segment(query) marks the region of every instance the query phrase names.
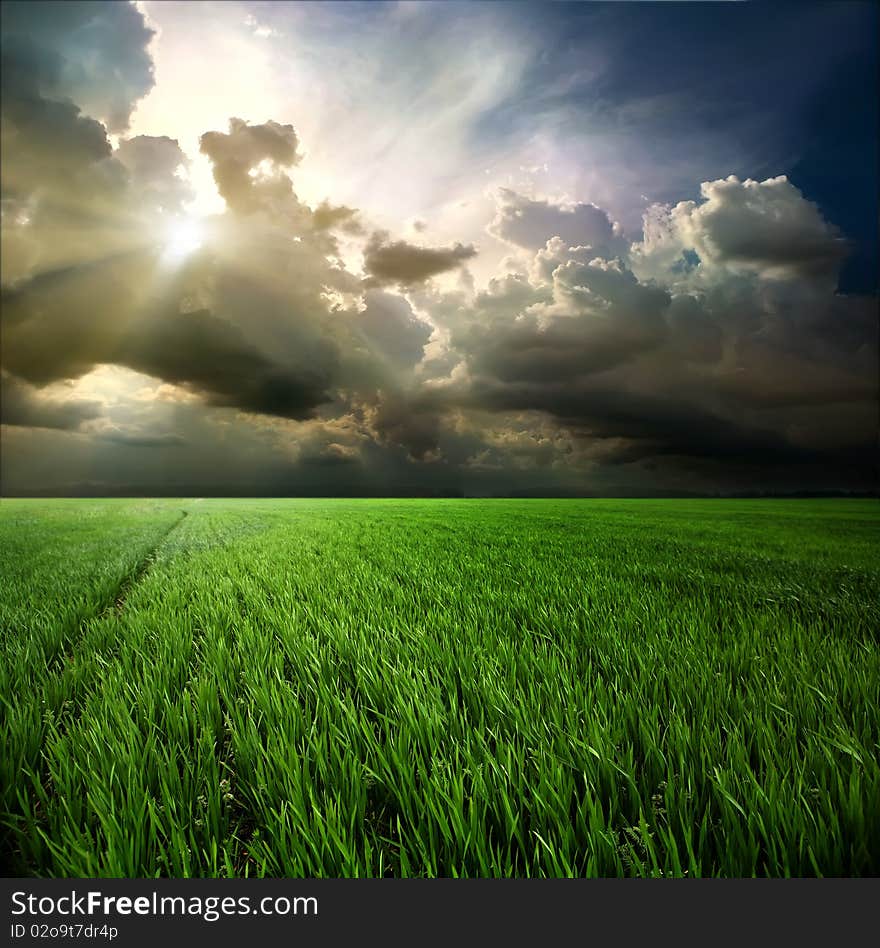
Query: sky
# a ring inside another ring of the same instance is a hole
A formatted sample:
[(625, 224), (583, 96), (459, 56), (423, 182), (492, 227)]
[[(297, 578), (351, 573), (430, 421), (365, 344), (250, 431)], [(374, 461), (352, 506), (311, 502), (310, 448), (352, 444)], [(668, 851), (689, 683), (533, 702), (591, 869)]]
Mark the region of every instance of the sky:
[(869, 2), (728, 3), (188, 2), (4, 2), (2, 6), (2, 125), (0, 129), (0, 350), (2, 357), (0, 485), (4, 494), (159, 494), (646, 495), (875, 489), (877, 482), (878, 390), (878, 6)]

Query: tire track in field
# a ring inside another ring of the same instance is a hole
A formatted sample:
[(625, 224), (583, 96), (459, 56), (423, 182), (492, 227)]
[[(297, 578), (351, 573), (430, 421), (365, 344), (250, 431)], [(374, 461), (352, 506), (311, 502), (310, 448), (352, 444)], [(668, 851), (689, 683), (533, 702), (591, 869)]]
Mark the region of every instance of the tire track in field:
[[(76, 623), (76, 634), (72, 641), (47, 664), (44, 676), (38, 687), (38, 696), (33, 696), (43, 710), (38, 728), (41, 733), (36, 743), (38, 755), (21, 760), (23, 771), (32, 773), (39, 781), (48, 787), (48, 766), (44, 753), (47, 737), (63, 735), (79, 720), (84, 702), (97, 677), (95, 667), (83, 680), (63, 682), (80, 651), (86, 638), (90, 625), (122, 612), (130, 594), (145, 578), (156, 560), (158, 552), (172, 532), (177, 529), (188, 515), (188, 511), (181, 510), (181, 515), (160, 536), (151, 548), (122, 579), (101, 606), (80, 617)], [(13, 827), (23, 817), (16, 806), (2, 813), (4, 825), (0, 831), (0, 857), (4, 864), (19, 865), (20, 855), (14, 842), (15, 834)], [(115, 645), (106, 656), (111, 660), (121, 645)], [(92, 653), (101, 654), (100, 648), (95, 648)]]
[[(171, 525), (160, 538), (156, 544), (138, 563), (132, 573), (125, 577), (117, 588), (111, 608), (118, 614), (122, 611), (132, 590), (142, 582), (156, 561), (158, 552), (170, 534), (179, 527), (188, 515), (187, 510), (182, 510), (180, 518)], [(111, 609), (110, 602), (98, 613), (98, 618), (108, 615)]]
[[(102, 668), (110, 662), (123, 644), (118, 641), (109, 648), (105, 649), (110, 629), (85, 651), (84, 647), (90, 630), (112, 616), (120, 616), (131, 593), (145, 578), (156, 560), (158, 552), (172, 532), (179, 527), (188, 514), (181, 510), (181, 516), (167, 528), (150, 550), (137, 562), (135, 566), (119, 583), (100, 608), (80, 619), (76, 638), (47, 668), (40, 690), (44, 719), (43, 728), (47, 726), (46, 715), (58, 734), (66, 733), (80, 716), (83, 703), (99, 675), (97, 657), (103, 657)], [(79, 679), (86, 655), (91, 655), (91, 664)], [(41, 749), (45, 740), (45, 732), (40, 744)], [(72, 676), (65, 683), (65, 675)]]
[(103, 604), (77, 620), (77, 633), (67, 647), (59, 652), (47, 666), (47, 673), (56, 676), (63, 673), (63, 669), (77, 654), (85, 636), (89, 624), (107, 617), (113, 613), (120, 614), (132, 590), (143, 581), (155, 561), (158, 552), (169, 536), (183, 521), (188, 515), (188, 511), (181, 511), (181, 516), (164, 531), (151, 549), (137, 562), (132, 570), (125, 575), (116, 587), (105, 600)]
[[(156, 561), (158, 552), (172, 532), (178, 528), (188, 515), (187, 511), (181, 511), (181, 515), (160, 537), (153, 547), (138, 561), (133, 570), (126, 575), (107, 599), (102, 607), (90, 616), (83, 618), (80, 622), (79, 631), (73, 648), (66, 651), (62, 657), (62, 661), (65, 665), (74, 661), (85, 638), (89, 625), (115, 615), (121, 615), (131, 594), (145, 579)], [(109, 651), (107, 658), (112, 658), (118, 649), (118, 645)], [(56, 675), (65, 673), (62, 668)]]

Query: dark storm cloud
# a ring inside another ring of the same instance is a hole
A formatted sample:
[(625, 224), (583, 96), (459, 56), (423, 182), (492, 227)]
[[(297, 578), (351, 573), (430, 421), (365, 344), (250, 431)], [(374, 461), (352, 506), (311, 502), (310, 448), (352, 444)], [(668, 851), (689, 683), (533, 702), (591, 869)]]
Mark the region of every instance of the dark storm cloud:
[(723, 332), (717, 320), (708, 313), (702, 301), (696, 297), (684, 294), (672, 297), (666, 312), (666, 319), (669, 327), (668, 342), (670, 349), (679, 358), (686, 362), (716, 362), (721, 358), (723, 351)]
[(43, 0), (39, 2), (4, 0), (2, 8), (4, 94), (12, 97), (3, 105), (21, 115), (23, 107), (37, 108), (40, 101), (75, 102), (83, 112), (103, 122), (113, 133), (126, 130), (133, 105), (153, 86), (153, 65), (146, 48), (153, 34), (136, 8), (130, 3), (82, 2), (75, 0)]
[(0, 153), (3, 194), (26, 196), (39, 188), (65, 194), (72, 185), (89, 195), (99, 194), (112, 189), (116, 181), (108, 164), (112, 150), (103, 124), (82, 114), (77, 106), (68, 101), (57, 101), (41, 97), (36, 89), (27, 85), (20, 62), (27, 52), (24, 48), (4, 55), (3, 70), (2, 153)]
[[(453, 333), (452, 344), (467, 354), (473, 373), (493, 376), (503, 381), (518, 380), (532, 382), (569, 380), (610, 368), (645, 350), (659, 346), (669, 330), (665, 317), (672, 298), (664, 289), (640, 284), (632, 273), (619, 263), (595, 260), (587, 264), (576, 258), (561, 262), (552, 270), (553, 294), (551, 303), (530, 302), (525, 309), (488, 320), (483, 317), (471, 320), (468, 326)], [(515, 300), (523, 288), (515, 280), (507, 282)], [(479, 298), (478, 303), (497, 302), (497, 293)]]
[(97, 402), (79, 399), (64, 400), (45, 396), (37, 388), (3, 371), (0, 375), (0, 423), (7, 425), (68, 430), (75, 430), (85, 421), (96, 418), (101, 414), (101, 407)]
[[(2, 235), (3, 252), (0, 260), (6, 305), (8, 285), (28, 284), (36, 274), (64, 269), (81, 262), (114, 255), (144, 242), (135, 225), (135, 210), (144, 205), (143, 189), (131, 190), (129, 170), (114, 157), (106, 126), (122, 132), (136, 103), (152, 86), (152, 64), (146, 48), (152, 34), (133, 5), (122, 3), (69, 3), (4, 3), (2, 19), (2, 90), (0, 116), (0, 188), (3, 204)], [(37, 380), (58, 377), (49, 365), (87, 366), (79, 354), (89, 349), (96, 330), (89, 323), (87, 303), (80, 290), (72, 288), (72, 318), (55, 320), (43, 312), (31, 312), (32, 320), (13, 338), (11, 361), (27, 363), (23, 373)], [(100, 313), (109, 292), (120, 292), (124, 300), (131, 292), (114, 278), (107, 286), (88, 280), (94, 308)], [(60, 328), (58, 338), (48, 330)]]
[(621, 462), (662, 455), (718, 459), (735, 459), (745, 463), (802, 462), (816, 459), (818, 453), (812, 448), (794, 445), (777, 432), (740, 425), (684, 400), (652, 393), (647, 394), (571, 384), (511, 385), (477, 382), (470, 394), (476, 404), (490, 406), (496, 410), (539, 410), (549, 413), (574, 430), (591, 438), (617, 438), (630, 442), (617, 453), (616, 461)]
[[(188, 162), (175, 140), (141, 135), (124, 141), (113, 154), (105, 126), (67, 99), (47, 98), (57, 87), (77, 91), (78, 83), (64, 79), (65, 61), (57, 41), (60, 33), (36, 16), (33, 38), (9, 32), (10, 69), (4, 60), (3, 143), (10, 156), (3, 163), (4, 207), (4, 248), (12, 246), (15, 266), (3, 270), (14, 278), (3, 287), (4, 366), (36, 385), (82, 376), (101, 363), (121, 365), (198, 391), (207, 403), (288, 418), (309, 418), (316, 405), (328, 399), (327, 389), (336, 359), (335, 345), (318, 324), (327, 311), (323, 291), (359, 282), (325, 258), (335, 244), (325, 235), (309, 239), (311, 212), (299, 203), (283, 170), (298, 161), (294, 127), (270, 121), (256, 126), (231, 118), (228, 134), (208, 132), (201, 145), (213, 164), (217, 183), (232, 212), (268, 211), (294, 231), (227, 229), (221, 237), (234, 263), (220, 263), (214, 254), (163, 262), (167, 222), (192, 194), (180, 174)], [(99, 3), (81, 11), (90, 28), (67, 38), (101, 37)], [(266, 271), (261, 279), (248, 278), (246, 271)], [(125, 17), (143, 18), (127, 4)], [(297, 227), (303, 243), (290, 246)], [(13, 26), (27, 19), (22, 8)]]
[(91, 264), (66, 267), (47, 271), (3, 290), (0, 317), (3, 333), (3, 364), (13, 372), (38, 385), (66, 378), (77, 378), (99, 363), (113, 361), (127, 325), (142, 295), (143, 276), (148, 270), (142, 255), (123, 254)]
[[(876, 300), (835, 294), (836, 270), (846, 246), (833, 226), (785, 178), (758, 182), (729, 179), (702, 185), (703, 202), (685, 202), (649, 219), (644, 242), (610, 260), (540, 230), (547, 243), (533, 257), (528, 274), (514, 274), (493, 282), (469, 304), (456, 296), (422, 303), (448, 331), (448, 355), (434, 360), (440, 374), (462, 369), (457, 383), (451, 374), (436, 391), (436, 405), (422, 409), (431, 417), (488, 408), (502, 420), (529, 411), (550, 417), (603, 463), (630, 464), (657, 458), (667, 472), (700, 461), (702, 472), (730, 469), (785, 467), (864, 477), (875, 434), (877, 386)], [(510, 194), (502, 194), (502, 206), (529, 206)]]
[(2, 152), (0, 162), (3, 194), (25, 197), (38, 190), (46, 199), (81, 206), (88, 200), (113, 201), (125, 184), (124, 170), (112, 160), (105, 122), (114, 131), (124, 130), (134, 104), (152, 86), (152, 66), (146, 47), (152, 34), (145, 26), (141, 15), (133, 6), (123, 3), (12, 3), (3, 3), (2, 28)]
[(434, 248), (417, 246), (401, 240), (392, 242), (387, 232), (375, 232), (364, 249), (364, 268), (370, 284), (378, 286), (398, 283), (405, 286), (421, 283), (433, 276), (455, 269), (476, 255), (477, 251), (473, 246), (466, 246), (459, 243), (449, 247)]
[(178, 175), (178, 170), (187, 168), (189, 160), (180, 148), (177, 141), (165, 136), (147, 136), (141, 135), (120, 142), (114, 156), (128, 171), (131, 187), (136, 190), (142, 203), (165, 212), (180, 211), (184, 203), (192, 198), (192, 191), (185, 179)]
[(422, 359), (424, 348), (432, 333), (432, 327), (415, 315), (410, 304), (403, 297), (376, 289), (369, 289), (364, 294), (365, 307), (354, 322), (354, 326), (365, 338), (377, 357), (403, 369), (411, 368)]
[(328, 380), (320, 371), (300, 368), (293, 370), (271, 359), (249, 343), (241, 329), (205, 311), (194, 311), (155, 318), (134, 327), (122, 343), (114, 361), (140, 372), (175, 383), (190, 385), (204, 393), (211, 404), (235, 407), (247, 411), (290, 418), (310, 418), (317, 405), (328, 399), (326, 388)]
[[(700, 197), (648, 208), (642, 233), (626, 234), (607, 211), (592, 203), (561, 202), (500, 189), (488, 231), (512, 248), (497, 277), (479, 288), (466, 269), (454, 291), (431, 279), (465, 267), (478, 251), (462, 241), (427, 247), (365, 229), (356, 207), (326, 201), (312, 210), (293, 190), (301, 142), (293, 125), (231, 118), (228, 131), (207, 130), (199, 141), (227, 210), (202, 222), (204, 246), (170, 260), (167, 226), (188, 200), (187, 157), (170, 137), (135, 136), (112, 149), (107, 130), (120, 131), (152, 80), (143, 18), (131, 4), (16, 5), (3, 24), (3, 417), (23, 458), (15, 477), (45, 476), (69, 457), (83, 478), (167, 483), (168, 447), (181, 483), (294, 485), (300, 482), (381, 488), (403, 483), (443, 488), (469, 480), (494, 493), (526, 483), (572, 488), (621, 476), (643, 485), (686, 478), (693, 487), (789, 476), (833, 483), (863, 483), (876, 437), (876, 299), (836, 293), (839, 269), (852, 246), (830, 215), (784, 177), (695, 179), (670, 199)], [(115, 365), (149, 378), (120, 373), (122, 395), (100, 401), (64, 399), (62, 383), (96, 370), (96, 386), (112, 380)], [(363, 250), (363, 274), (348, 270), (340, 261), (340, 243)], [(629, 102), (619, 121), (632, 122), (639, 103)]]
[(378, 405), (370, 414), (370, 425), (382, 443), (394, 447), (402, 447), (410, 458), (419, 461), (430, 459), (438, 449), (441, 426), (440, 414), (432, 410), (432, 406), (423, 399), (411, 399), (400, 393), (381, 393)]
[(629, 358), (639, 351), (655, 344), (664, 330), (661, 323), (649, 328), (634, 326), (628, 330), (618, 325), (585, 325), (586, 320), (560, 320), (545, 329), (524, 321), (514, 325), (506, 332), (487, 339), (471, 335), (465, 342), (473, 345), (470, 363), (474, 371), (491, 375), (502, 381), (519, 380), (530, 382), (568, 380), (609, 368)]
[[(294, 418), (309, 417), (316, 406), (325, 400), (337, 356), (330, 339), (309, 338), (304, 326), (294, 337), (288, 332), (285, 343), (271, 356), (251, 339), (237, 323), (206, 310), (186, 312), (178, 308), (186, 293), (186, 277), (180, 287), (171, 282), (164, 297), (152, 298), (146, 276), (156, 263), (147, 254), (128, 254), (91, 264), (47, 272), (4, 292), (2, 311), (4, 366), (39, 386), (53, 381), (80, 376), (102, 363), (122, 365), (169, 382), (184, 384), (204, 394), (208, 402), (248, 411)], [(229, 318), (240, 319), (254, 300), (261, 300), (257, 290), (229, 275), (219, 286)], [(271, 314), (279, 302), (269, 294), (261, 308)], [(191, 278), (199, 281), (198, 267)]]

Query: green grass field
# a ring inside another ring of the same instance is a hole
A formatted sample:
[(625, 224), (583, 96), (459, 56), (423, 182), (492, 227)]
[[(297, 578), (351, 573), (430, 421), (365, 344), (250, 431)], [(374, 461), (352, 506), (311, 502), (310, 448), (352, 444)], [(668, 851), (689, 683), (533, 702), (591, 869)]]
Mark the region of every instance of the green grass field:
[(66, 876), (616, 876), (862, 875), (880, 873), (880, 505), (871, 501), (429, 500), (205, 500), (3, 500), (0, 504), (2, 659), (0, 670), (3, 817), (7, 874)]

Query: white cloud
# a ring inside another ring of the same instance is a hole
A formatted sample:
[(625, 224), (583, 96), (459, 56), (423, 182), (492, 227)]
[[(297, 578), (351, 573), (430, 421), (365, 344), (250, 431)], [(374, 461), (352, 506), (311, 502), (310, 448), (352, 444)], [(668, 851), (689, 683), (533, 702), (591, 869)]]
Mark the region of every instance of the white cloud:
[[(644, 240), (633, 248), (635, 269), (648, 275), (658, 275), (678, 264), (679, 280), (689, 274), (707, 281), (731, 273), (753, 274), (764, 279), (836, 282), (838, 268), (848, 249), (847, 242), (833, 225), (824, 219), (816, 205), (806, 199), (785, 175), (760, 181), (749, 179), (742, 181), (733, 176), (701, 184), (702, 202), (688, 201), (667, 208), (654, 206), (644, 216)], [(699, 268), (688, 266), (688, 261), (680, 255), (690, 250), (699, 256)]]

